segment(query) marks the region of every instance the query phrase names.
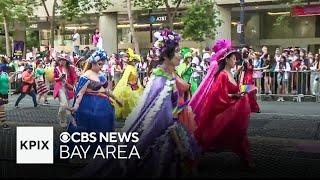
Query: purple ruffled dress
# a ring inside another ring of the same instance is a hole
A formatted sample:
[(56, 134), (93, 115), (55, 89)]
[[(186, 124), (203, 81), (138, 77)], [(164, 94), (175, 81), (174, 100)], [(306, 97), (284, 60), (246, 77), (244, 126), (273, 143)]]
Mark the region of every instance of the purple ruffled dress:
[[(111, 159), (106, 160), (100, 159), (94, 160), (76, 176), (93, 176), (97, 177), (108, 176), (129, 176), (152, 177), (161, 177), (176, 176), (181, 166), (196, 160), (199, 155), (199, 150), (196, 141), (187, 129), (175, 116), (173, 112), (178, 103), (178, 94), (175, 83), (175, 79), (166, 75), (161, 68), (156, 68), (148, 84), (138, 105), (128, 117), (123, 131), (128, 132), (139, 132), (139, 142), (135, 144), (131, 143), (127, 143), (129, 151), (134, 144), (136, 146), (141, 158), (133, 158), (125, 160)], [(178, 136), (178, 141), (173, 138), (173, 131)], [(177, 149), (177, 142), (182, 147), (183, 151)]]

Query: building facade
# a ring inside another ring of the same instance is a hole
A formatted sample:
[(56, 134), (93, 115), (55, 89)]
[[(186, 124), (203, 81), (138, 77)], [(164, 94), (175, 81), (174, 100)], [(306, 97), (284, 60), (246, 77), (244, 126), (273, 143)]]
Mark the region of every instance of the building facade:
[[(287, 47), (292, 46), (305, 47), (315, 51), (320, 48), (320, 16), (291, 17), (289, 23), (279, 26), (274, 25), (278, 16), (289, 11), (291, 7), (274, 0), (245, 0), (245, 40), (246, 44), (251, 45), (255, 48), (259, 48), (262, 45), (267, 45), (273, 48), (278, 47)], [(103, 47), (110, 53), (114, 53), (132, 46), (132, 40), (129, 28), (129, 22), (125, 2), (116, 0), (112, 0), (113, 5), (103, 12), (96, 13), (91, 11), (86, 15), (71, 22), (67, 22), (57, 16), (55, 23), (55, 47), (59, 50), (71, 51), (72, 47), (72, 41), (71, 39), (74, 29), (77, 29), (81, 38), (81, 49), (85, 46), (92, 46), (91, 37), (96, 28), (99, 30), (103, 38)], [(133, 8), (134, 25), (139, 44), (142, 51), (147, 51), (152, 41), (152, 32), (158, 30), (167, 19), (165, 8), (160, 8), (156, 10), (146, 10), (139, 8)], [(223, 22), (222, 26), (218, 29), (216, 39), (223, 38), (232, 39), (234, 45), (239, 45), (239, 35), (237, 31), (239, 20), (240, 9), (239, 0), (216, 0), (220, 13), (220, 18)], [(50, 23), (48, 16), (51, 17), (53, 0), (47, 0), (46, 3), (48, 14), (42, 6), (35, 10), (35, 14), (37, 18), (29, 27), (25, 27), (27, 31), (35, 31), (39, 33), (39, 40), (42, 47), (49, 45), (50, 33)], [(182, 6), (178, 11), (174, 23), (175, 30), (179, 32), (183, 27), (183, 23), (178, 19), (185, 13), (186, 7)], [(193, 47), (197, 48), (201, 47), (210, 46), (213, 40), (208, 40), (201, 44), (190, 41), (182, 41), (181, 46)], [(22, 40), (25, 38), (21, 25), (16, 29), (20, 31), (15, 38)], [(149, 22), (152, 21), (152, 29)], [(311, 3), (319, 3), (319, 1), (312, 2)]]

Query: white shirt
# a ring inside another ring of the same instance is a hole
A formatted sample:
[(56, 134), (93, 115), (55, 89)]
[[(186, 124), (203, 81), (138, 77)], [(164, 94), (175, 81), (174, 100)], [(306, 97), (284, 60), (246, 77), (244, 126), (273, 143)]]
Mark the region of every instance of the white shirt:
[(191, 76), (192, 77), (198, 77), (201, 75), (198, 73), (202, 71), (200, 67), (201, 66), (195, 66), (197, 67), (193, 67), (193, 71), (194, 70)]
[[(289, 74), (288, 73), (291, 69), (291, 67), (289, 63), (287, 62), (286, 61), (286, 65), (285, 69), (281, 69), (284, 71), (284, 79), (287, 80), (288, 80)], [(277, 64), (275, 68), (275, 71), (278, 72), (280, 71), (279, 66), (280, 62), (277, 62)]]
[(31, 60), (32, 56), (33, 58), (33, 53), (31, 52), (27, 53), (26, 54), (26, 60)]
[(76, 46), (80, 46), (80, 35), (77, 33), (75, 33), (72, 38), (73, 38), (73, 45)]

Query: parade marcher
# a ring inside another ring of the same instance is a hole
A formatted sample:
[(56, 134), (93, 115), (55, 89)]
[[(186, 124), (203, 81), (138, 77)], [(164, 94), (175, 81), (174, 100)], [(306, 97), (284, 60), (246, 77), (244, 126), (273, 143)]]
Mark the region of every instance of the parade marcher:
[(192, 53), (190, 52), (188, 52), (183, 55), (183, 61), (178, 67), (177, 65), (176, 71), (179, 76), (183, 78), (184, 81), (189, 82), (190, 82), (190, 80), (192, 73), (191, 63), (192, 59)]
[(37, 67), (35, 71), (35, 78), (37, 88), (37, 92), (38, 96), (37, 101), (38, 105), (40, 103), (41, 97), (44, 97), (44, 104), (46, 105), (50, 104), (49, 103), (47, 99), (48, 94), (49, 90), (45, 83), (45, 69), (42, 67), (44, 66), (43, 62), (37, 62)]
[[(208, 71), (197, 90), (193, 95), (191, 99), (189, 104), (192, 109), (192, 110), (195, 115), (195, 120), (198, 125), (199, 125), (199, 118), (202, 112), (203, 107), (203, 103), (207, 98), (211, 90), (207, 87), (211, 87), (213, 83), (215, 78), (214, 76), (218, 68), (217, 59), (215, 58), (219, 56), (210, 56), (209, 53), (207, 55), (203, 57), (204, 61), (209, 61), (210, 58), (210, 66), (208, 67)], [(212, 49), (214, 52), (218, 52), (220, 50), (220, 46), (226, 46), (225, 43), (229, 43), (228, 41), (222, 40), (218, 40)]]
[[(242, 57), (244, 58), (242, 71), (241, 74), (240, 81), (240, 85), (254, 85), (255, 83), (253, 77), (254, 69), (255, 71), (253, 64), (253, 54), (249, 55), (248, 56), (243, 54)], [(259, 113), (261, 112), (260, 109), (258, 102), (257, 104), (256, 91), (253, 91), (248, 94), (250, 103), (251, 112)]]
[(26, 68), (27, 68), (22, 74), (22, 81), (21, 94), (18, 98), (15, 103), (15, 107), (18, 108), (19, 108), (19, 103), (26, 95), (27, 94), (32, 97), (33, 103), (34, 103), (34, 107), (37, 107), (38, 105), (37, 101), (36, 100), (36, 94), (34, 89), (35, 79), (34, 75), (33, 74), (33, 69), (32, 65), (28, 64)]
[(119, 98), (123, 101), (123, 105), (124, 106), (120, 107), (116, 104), (115, 103), (116, 115), (117, 120), (123, 121), (129, 114), (136, 105), (139, 98), (143, 90), (143, 88), (139, 80), (138, 75), (137, 69), (135, 68), (134, 61), (140, 61), (140, 56), (135, 54), (133, 50), (130, 47), (128, 50), (127, 56), (125, 56), (124, 61), (127, 65), (126, 66), (123, 74), (120, 80), (115, 87), (113, 91), (114, 95)]
[(0, 125), (1, 125), (3, 129), (8, 129), (11, 127), (6, 123), (5, 104), (8, 104), (9, 83), (9, 76), (7, 72), (8, 68), (8, 65), (5, 59), (5, 57), (1, 57), (0, 68)]
[(178, 44), (180, 38), (177, 33), (165, 29), (163, 33), (155, 33), (157, 38), (162, 35), (172, 37), (165, 40), (157, 40), (154, 46), (157, 50), (162, 63), (159, 67), (154, 69), (152, 75), (148, 84), (139, 103), (128, 117), (125, 126), (122, 130), (127, 133), (134, 132), (138, 132), (139, 140), (137, 143), (129, 142), (125, 144), (130, 148), (135, 145), (138, 149), (141, 158), (133, 157), (121, 160), (110, 159), (106, 160), (100, 159), (93, 160), (90, 164), (77, 175), (82, 176), (96, 176), (96, 175), (108, 177), (113, 176), (156, 177), (171, 176), (176, 176), (180, 169), (189, 165), (198, 157), (198, 150), (196, 143), (187, 129), (180, 122), (178, 118), (178, 94), (176, 81), (175, 68), (179, 63), (180, 59)]
[(201, 82), (201, 76), (200, 74), (202, 70), (201, 69), (199, 65), (199, 59), (196, 57), (194, 57), (191, 63), (192, 74), (191, 75), (190, 79), (191, 89), (191, 93), (194, 94), (198, 88)]
[(74, 96), (74, 92), (73, 90), (75, 85), (77, 81), (77, 77), (74, 66), (72, 65), (68, 55), (66, 54), (61, 54), (58, 58), (58, 62), (54, 70), (54, 78), (55, 80), (53, 96), (55, 98), (59, 98), (60, 107), (59, 109), (58, 116), (60, 123), (61, 127), (66, 127), (67, 125), (67, 116), (71, 114), (70, 113), (66, 108), (71, 106), (71, 101), (73, 100)]
[(113, 79), (114, 85), (117, 85), (120, 80), (123, 73), (123, 62), (124, 54), (126, 53), (120, 52), (119, 56), (120, 57), (116, 59), (116, 62), (114, 70), (114, 75)]
[[(96, 132), (98, 135), (101, 131), (102, 133), (114, 131), (115, 113), (114, 107), (112, 103), (110, 98), (112, 98), (121, 106), (121, 101), (114, 97), (109, 87), (106, 75), (100, 71), (103, 65), (107, 58), (107, 53), (102, 49), (100, 49), (95, 52), (92, 55), (88, 60), (88, 62), (84, 70), (84, 74), (80, 78), (75, 91), (76, 100), (72, 108), (68, 108), (74, 115), (74, 121), (69, 123), (68, 132), (72, 133), (76, 131), (79, 132)], [(91, 147), (92, 150), (96, 148)]]
[(217, 50), (215, 55), (219, 66), (217, 71), (215, 74), (215, 80), (210, 86), (206, 86), (209, 92), (206, 99), (203, 103), (203, 108), (198, 120), (199, 126), (195, 132), (195, 136), (200, 146), (202, 147), (203, 151), (208, 151), (209, 148), (215, 150), (230, 149), (235, 153), (240, 156), (241, 161), (246, 169), (254, 166), (251, 158), (247, 133), (247, 129), (249, 124), (250, 111), (250, 105), (248, 97), (245, 93), (240, 93), (240, 89), (231, 72), (231, 68), (235, 66), (237, 59), (240, 59), (241, 55), (235, 50), (231, 48), (231, 41), (218, 41), (219, 46), (215, 48)]

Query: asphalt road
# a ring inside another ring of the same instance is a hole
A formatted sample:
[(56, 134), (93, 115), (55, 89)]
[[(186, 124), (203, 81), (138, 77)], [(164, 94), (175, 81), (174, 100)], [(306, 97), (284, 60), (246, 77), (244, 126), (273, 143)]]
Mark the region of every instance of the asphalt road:
[[(217, 178), (229, 177), (320, 177), (320, 118), (319, 103), (305, 102), (301, 103), (293, 102), (260, 102), (262, 113), (258, 114), (252, 114), (250, 124), (248, 131), (253, 158), (257, 168), (257, 172), (244, 172), (239, 170), (239, 160), (237, 156), (230, 152), (214, 153), (210, 152), (205, 154), (201, 157), (197, 176), (202, 177), (219, 177)], [(53, 165), (15, 165), (15, 139), (16, 133), (15, 126), (20, 125), (24, 126), (29, 125), (40, 126), (44, 125), (54, 126), (55, 134), (58, 134), (65, 129), (60, 127), (57, 120), (58, 102), (50, 98), (50, 105), (33, 108), (31, 97), (26, 97), (21, 103), (19, 109), (14, 108), (13, 104), (17, 96), (12, 96), (7, 107), (8, 123), (13, 127), (9, 130), (0, 129), (0, 177), (64, 177), (72, 175), (73, 173), (81, 170), (81, 166), (73, 164), (66, 164), (56, 163)]]

